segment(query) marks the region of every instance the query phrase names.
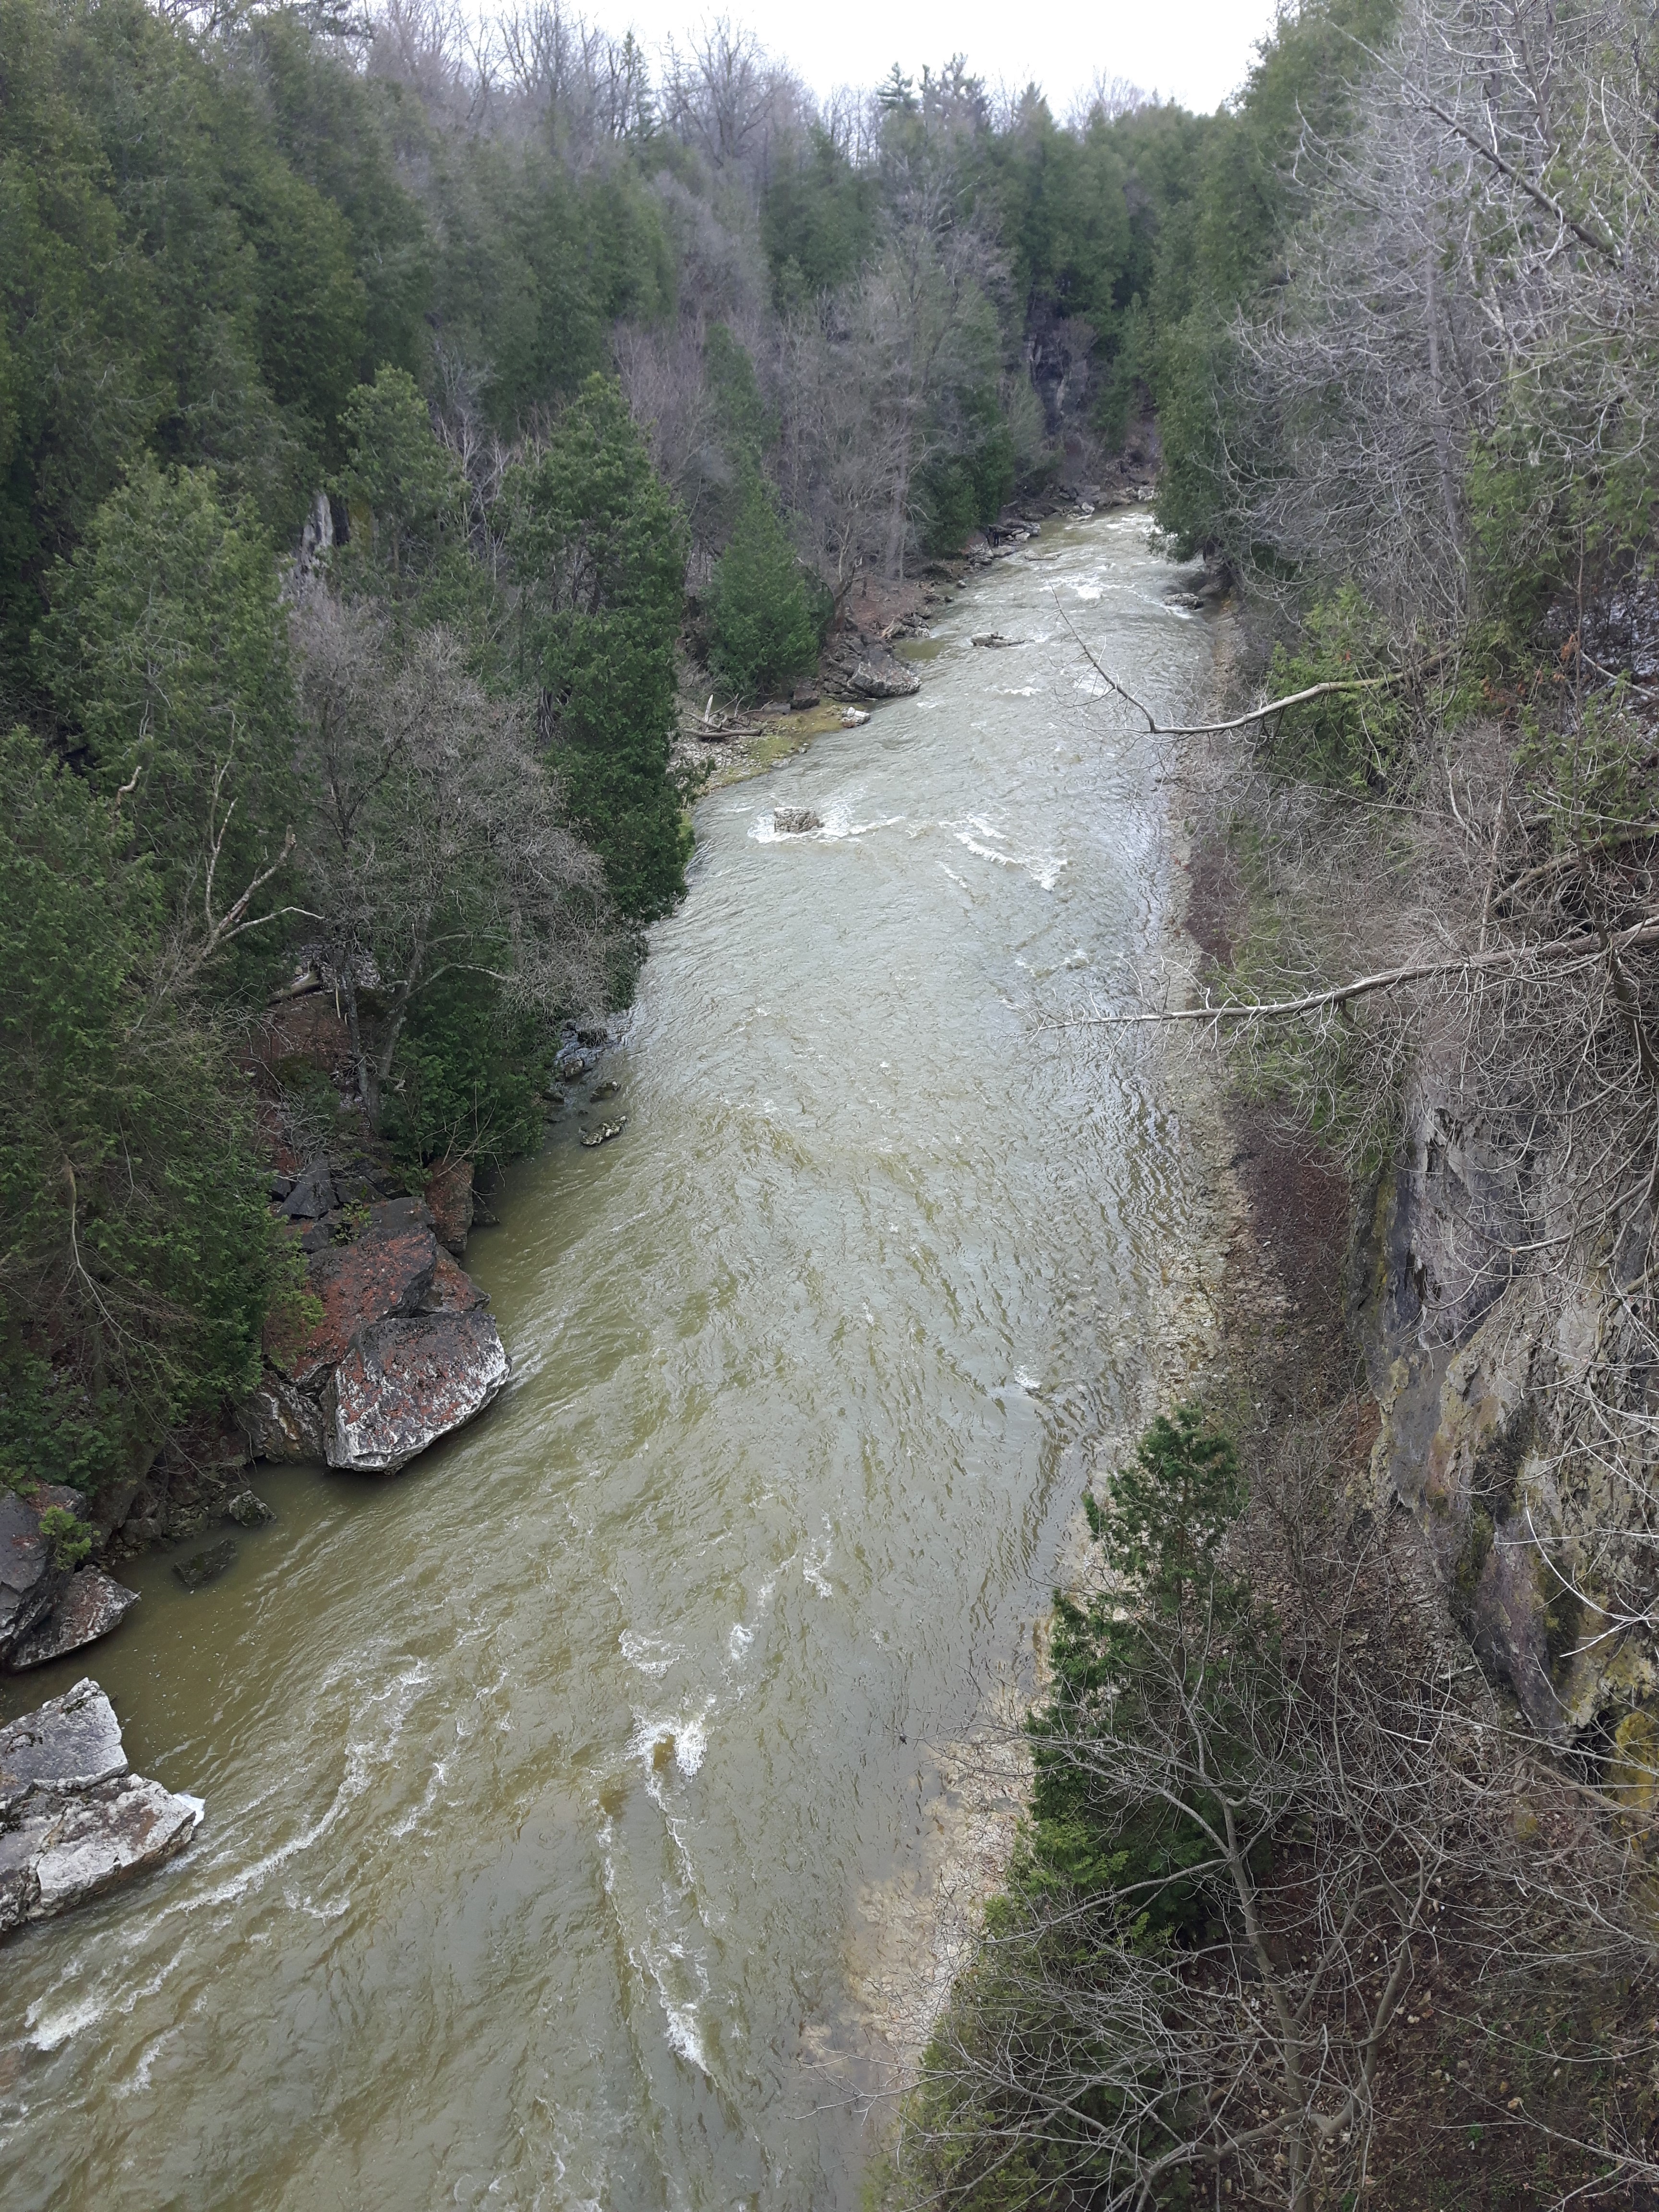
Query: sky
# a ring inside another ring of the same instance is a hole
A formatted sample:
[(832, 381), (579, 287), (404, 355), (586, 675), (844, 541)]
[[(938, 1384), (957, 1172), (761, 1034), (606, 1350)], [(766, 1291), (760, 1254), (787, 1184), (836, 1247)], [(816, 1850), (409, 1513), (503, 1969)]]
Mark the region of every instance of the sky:
[(870, 86), (883, 79), (896, 59), (912, 76), (960, 51), (988, 83), (1021, 87), (1034, 78), (1048, 94), (1051, 110), (1060, 118), (1097, 76), (1121, 76), (1197, 111), (1210, 111), (1240, 85), (1251, 64), (1254, 48), (1275, 17), (1274, 0), (1042, 0), (1036, 7), (1022, 0), (720, 0), (705, 9), (694, 0), (592, 0), (581, 11), (617, 33), (631, 23), (642, 44), (652, 48), (708, 15), (725, 13), (746, 24), (820, 96), (842, 85)]

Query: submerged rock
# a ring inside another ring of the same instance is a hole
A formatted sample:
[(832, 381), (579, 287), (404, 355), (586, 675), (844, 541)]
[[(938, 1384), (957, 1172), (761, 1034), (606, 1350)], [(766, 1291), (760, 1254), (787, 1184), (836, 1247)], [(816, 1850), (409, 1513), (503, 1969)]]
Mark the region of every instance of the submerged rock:
[(13, 1644), (6, 1662), (13, 1671), (24, 1671), (76, 1650), (114, 1630), (137, 1601), (139, 1594), (123, 1586), (96, 1567), (88, 1566), (73, 1574), (52, 1609), (33, 1628)]
[(131, 1773), (114, 1711), (97, 1682), (85, 1678), (67, 1692), (0, 1730), (0, 1935), (86, 1901), (178, 1854), (190, 1840), (204, 1814), (203, 1802)]
[(1024, 641), (1008, 638), (998, 633), (994, 632), (972, 635), (971, 643), (974, 647), (994, 649), (1007, 649), (1023, 645)]
[(504, 1387), (511, 1374), (507, 1357), (494, 1321), (482, 1311), (439, 1313), (410, 1321), (388, 1320), (363, 1329), (331, 1378), (324, 1401), (325, 1456), (331, 1468), (367, 1472), (395, 1473), (431, 1444), (476, 1417)]
[(173, 1573), (187, 1590), (193, 1591), (225, 1572), (234, 1563), (237, 1555), (235, 1539), (228, 1537), (182, 1561), (173, 1562)]

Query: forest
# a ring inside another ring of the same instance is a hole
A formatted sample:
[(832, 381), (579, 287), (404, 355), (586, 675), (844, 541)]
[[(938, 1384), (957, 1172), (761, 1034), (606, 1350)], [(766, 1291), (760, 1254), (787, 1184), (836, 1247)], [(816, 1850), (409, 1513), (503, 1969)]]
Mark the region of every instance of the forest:
[[(810, 674), (857, 585), (915, 576), (1022, 499), (1085, 479), (1132, 440), (1155, 454), (1162, 542), (1233, 592), (1236, 701), (1212, 729), (1145, 733), (1180, 757), (1216, 911), (1194, 990), (1153, 973), (1099, 1024), (1188, 1024), (1213, 1045), (1235, 1099), (1305, 1139), (1344, 1191), (1376, 1342), (1310, 1396), (1282, 1344), (1235, 1346), (1274, 1408), (1232, 1380), (1155, 1424), (1091, 1519), (1102, 1583), (1061, 1602), (1028, 1744), (1036, 1778), (1015, 1862), (900, 2118), (886, 2180), (893, 2203), (964, 2207), (1630, 2202), (1659, 2185), (1650, 1975), (1659, 1609), (1654, 1375), (1659, 1372), (1656, 476), (1659, 29), (1633, 0), (1297, 0), (1229, 105), (1200, 118), (1106, 77), (1073, 113), (984, 85), (964, 55), (825, 104), (734, 21), (713, 22), (660, 56), (545, 5), (480, 24), (430, 3), (152, 9), (134, 0), (0, 0), (0, 1478), (97, 1489), (252, 1380), (266, 1312), (301, 1294), (266, 1204), (271, 1118), (319, 1143), (346, 1124), (422, 1175), (531, 1150), (562, 1024), (629, 1003), (653, 924), (684, 895), (692, 831), (671, 757), (683, 698), (758, 702)], [(262, 1089), (258, 1042), (296, 975), (322, 980), (350, 1030), (349, 1092), (295, 1066)], [(1420, 1632), (1391, 1516), (1356, 1503), (1359, 1466), (1385, 1464), (1444, 1589), (1455, 1639)]]
[(262, 1024), (294, 975), (322, 976), (349, 1022), (356, 1077), (343, 1098), (296, 1068), (276, 1115), (319, 1140), (339, 1112), (419, 1173), (448, 1157), (497, 1162), (539, 1140), (538, 1097), (562, 1019), (627, 1001), (649, 925), (682, 895), (691, 830), (669, 763), (679, 690), (692, 669), (732, 698), (757, 697), (808, 671), (855, 576), (899, 577), (1056, 473), (1070, 441), (1110, 447), (1144, 388), (1160, 254), (1218, 128), (1116, 87), (1061, 125), (1033, 92), (1002, 112), (961, 59), (826, 111), (739, 26), (715, 23), (652, 76), (634, 43), (543, 7), (472, 33), (438, 7), (154, 9), (132, 1), (5, 0), (1, 25), (0, 599), (5, 793), (1, 1449), (6, 1480), (99, 1486), (145, 1457), (170, 1425), (237, 1398), (257, 1365), (262, 1316), (296, 1291), (266, 1222), (263, 1103), (252, 1076)]

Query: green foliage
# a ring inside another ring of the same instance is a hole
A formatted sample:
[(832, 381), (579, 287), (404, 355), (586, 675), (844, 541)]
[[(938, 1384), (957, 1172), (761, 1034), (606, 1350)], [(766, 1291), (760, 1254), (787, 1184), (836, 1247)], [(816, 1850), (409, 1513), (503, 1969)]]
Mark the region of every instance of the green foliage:
[(679, 799), (666, 774), (675, 716), (674, 653), (682, 606), (685, 526), (616, 386), (596, 374), (582, 388), (541, 453), (513, 470), (505, 489), (511, 550), (520, 587), (519, 666), (544, 692), (553, 725), (553, 763), (563, 782), (573, 821), (604, 860), (612, 899), (623, 915), (643, 922), (665, 911), (684, 888)]
[(918, 490), (922, 542), (926, 550), (940, 555), (954, 552), (974, 530), (994, 520), (1012, 493), (1015, 477), (1013, 437), (993, 392), (981, 389), (962, 409), (975, 441), (964, 450), (940, 456), (922, 469)]
[(1057, 1595), (1052, 1653), (1053, 1692), (1030, 1723), (1036, 1764), (1028, 1850), (1016, 1881), (1110, 1900), (1137, 1942), (1203, 1929), (1212, 1910), (1206, 1886), (1192, 1875), (1213, 1863), (1213, 1843), (1192, 1820), (1154, 1796), (1139, 1802), (1114, 1784), (1107, 1765), (1076, 1757), (1078, 1743), (1099, 1735), (1132, 1741), (1138, 1729), (1155, 1727), (1172, 1693), (1169, 1656), (1193, 1644), (1185, 1689), (1223, 1700), (1230, 1694), (1224, 1669), (1206, 1667), (1206, 1636), (1192, 1624), (1222, 1622), (1236, 1649), (1252, 1634), (1248, 1606), (1218, 1573), (1218, 1546), (1245, 1502), (1234, 1447), (1190, 1406), (1155, 1419), (1139, 1443), (1133, 1462), (1113, 1478), (1106, 1501), (1085, 1500), (1092, 1534), (1127, 1589), (1076, 1602)]
[(748, 697), (783, 689), (813, 665), (820, 642), (802, 571), (765, 480), (756, 472), (750, 475), (745, 495), (730, 541), (715, 569), (707, 598), (709, 667), (735, 694)]
[(39, 1524), (40, 1534), (49, 1542), (53, 1566), (69, 1571), (81, 1565), (91, 1553), (96, 1529), (68, 1509), (52, 1506), (41, 1514)]
[(37, 657), (86, 757), (91, 787), (108, 801), (131, 850), (149, 854), (171, 914), (199, 913), (215, 838), (220, 840), (214, 887), (222, 910), (274, 856), (292, 809), (286, 750), (294, 723), (286, 631), (271, 547), (246, 507), (227, 513), (207, 470), (163, 471), (143, 459), (93, 517), (85, 540), (51, 578), (52, 611), (36, 636)]
[(854, 170), (831, 133), (816, 125), (810, 130), (793, 166), (786, 167), (763, 193), (761, 204), (761, 239), (771, 273), (775, 303), (783, 313), (797, 309), (850, 280), (874, 248), (878, 221), (878, 179), (867, 171)]
[[(1266, 740), (1273, 767), (1283, 775), (1340, 787), (1387, 789), (1400, 774), (1410, 736), (1411, 712), (1401, 686), (1334, 693), (1281, 714)], [(1271, 696), (1285, 698), (1323, 684), (1359, 683), (1391, 674), (1387, 623), (1352, 584), (1344, 584), (1332, 599), (1314, 605), (1306, 617), (1296, 651), (1276, 646), (1267, 678)]]
[(26, 732), (0, 743), (0, 1050), (7, 1071), (0, 1105), (0, 1463), (29, 1479), (69, 1482), (88, 1492), (131, 1463), (174, 1421), (246, 1390), (257, 1370), (270, 1242), (264, 1197), (244, 1110), (216, 1041), (141, 991), (162, 908), (149, 859), (128, 860), (107, 806), (70, 772), (49, 767)]
[(675, 270), (659, 203), (632, 169), (617, 167), (577, 179), (546, 149), (470, 137), (433, 143), (427, 192), (434, 231), (434, 314), (447, 347), (479, 373), (481, 403), (495, 428), (510, 435), (608, 365), (610, 330), (619, 317), (649, 325), (663, 320), (674, 307)]
[(554, 1042), (550, 1034), (527, 1012), (504, 1006), (499, 988), (485, 979), (451, 975), (418, 999), (398, 1043), (391, 1089), (383, 1110), (382, 1132), (403, 1158), (417, 1165), (438, 1158), (465, 1156), (496, 1164), (535, 1149), (543, 1136), (540, 1097)]
[(1154, 323), (1149, 380), (1158, 413), (1166, 463), (1158, 491), (1158, 520), (1182, 558), (1227, 539), (1228, 504), (1222, 465), (1230, 431), (1231, 323), (1236, 311), (1277, 281), (1290, 228), (1308, 203), (1294, 156), (1306, 133), (1337, 143), (1355, 109), (1355, 87), (1365, 67), (1364, 48), (1384, 42), (1398, 15), (1398, 0), (1306, 0), (1281, 14), (1238, 102), (1206, 124), (1196, 143), (1196, 173), (1159, 237), (1154, 277), (1143, 294)]
[(409, 372), (389, 365), (380, 369), (372, 385), (358, 386), (343, 410), (342, 432), (348, 459), (336, 484), (352, 516), (351, 547), (383, 588), (426, 578), (460, 529), (465, 486), (459, 464), (434, 434), (426, 404)]

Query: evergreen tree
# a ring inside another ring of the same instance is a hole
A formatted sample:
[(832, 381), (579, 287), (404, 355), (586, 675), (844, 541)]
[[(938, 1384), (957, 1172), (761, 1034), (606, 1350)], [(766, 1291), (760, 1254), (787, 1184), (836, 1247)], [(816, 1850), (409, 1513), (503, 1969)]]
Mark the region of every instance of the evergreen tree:
[(601, 855), (617, 908), (636, 922), (662, 915), (683, 891), (687, 841), (678, 794), (666, 775), (676, 711), (674, 653), (681, 612), (685, 543), (684, 522), (616, 386), (597, 374), (587, 380), (540, 455), (512, 471), (506, 489), (510, 543), (520, 591), (520, 670), (540, 686), (554, 759), (576, 828)]
[(750, 471), (732, 536), (716, 568), (708, 596), (709, 665), (739, 696), (763, 694), (787, 684), (812, 665), (820, 641), (810, 606), (804, 574), (777, 512), (775, 498), (758, 471)]

